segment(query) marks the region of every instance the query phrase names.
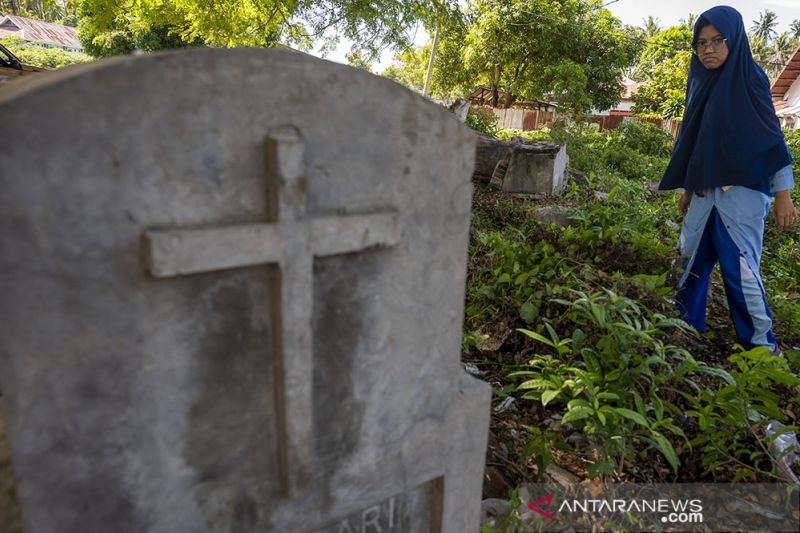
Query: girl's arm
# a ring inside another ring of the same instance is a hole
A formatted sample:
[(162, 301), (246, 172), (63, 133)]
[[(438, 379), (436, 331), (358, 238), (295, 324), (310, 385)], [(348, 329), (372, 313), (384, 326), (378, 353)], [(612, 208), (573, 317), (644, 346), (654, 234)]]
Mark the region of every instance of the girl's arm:
[(788, 229), (796, 223), (798, 216), (797, 210), (794, 206), (791, 196), (791, 189), (783, 190), (776, 193), (774, 205), (774, 214), (776, 222), (781, 229)]
[(787, 166), (779, 171), (772, 177), (770, 185), (771, 191), (775, 193), (774, 212), (775, 221), (781, 229), (788, 229), (797, 222), (798, 214), (791, 197), (791, 192), (794, 186), (794, 183), (791, 166)]

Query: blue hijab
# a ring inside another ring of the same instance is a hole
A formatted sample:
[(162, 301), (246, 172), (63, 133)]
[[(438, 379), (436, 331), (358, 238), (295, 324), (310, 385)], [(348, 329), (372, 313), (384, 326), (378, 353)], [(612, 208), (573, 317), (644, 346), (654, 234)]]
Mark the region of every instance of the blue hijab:
[(706, 69), (695, 54), (691, 58), (686, 95), (686, 106), (680, 132), (669, 164), (658, 188), (663, 190), (683, 188), (689, 191), (699, 191), (727, 185), (739, 185), (761, 190), (768, 190), (767, 180), (776, 172), (790, 164), (792, 160), (784, 141), (783, 133), (773, 107), (768, 78), (753, 59), (740, 12), (728, 6), (717, 6), (701, 14), (694, 27), (694, 41), (703, 27), (713, 25), (727, 40), (729, 55), (723, 66), (713, 70)]

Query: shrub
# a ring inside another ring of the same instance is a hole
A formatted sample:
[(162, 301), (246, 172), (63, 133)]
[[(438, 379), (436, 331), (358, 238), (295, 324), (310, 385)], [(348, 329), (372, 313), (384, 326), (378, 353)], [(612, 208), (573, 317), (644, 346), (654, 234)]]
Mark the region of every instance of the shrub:
[(475, 130), (482, 133), (493, 136), (497, 133), (497, 116), (489, 109), (477, 107), (470, 107), (466, 119), (466, 124)]

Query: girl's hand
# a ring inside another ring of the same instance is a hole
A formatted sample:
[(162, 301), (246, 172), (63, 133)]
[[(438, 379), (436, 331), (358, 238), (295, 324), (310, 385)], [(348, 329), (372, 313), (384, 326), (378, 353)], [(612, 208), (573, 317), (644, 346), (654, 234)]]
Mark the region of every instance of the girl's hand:
[(688, 211), (689, 206), (691, 202), (692, 194), (690, 191), (684, 191), (679, 201), (678, 205), (681, 216), (685, 216)]
[(777, 192), (774, 204), (774, 215), (777, 225), (782, 229), (788, 229), (796, 223), (798, 216), (797, 209), (794, 207), (789, 189), (784, 191)]

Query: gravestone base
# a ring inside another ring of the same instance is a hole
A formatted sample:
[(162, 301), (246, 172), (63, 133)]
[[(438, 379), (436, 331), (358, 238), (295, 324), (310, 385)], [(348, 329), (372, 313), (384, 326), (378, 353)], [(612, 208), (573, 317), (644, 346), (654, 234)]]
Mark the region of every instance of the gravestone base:
[(514, 148), (509, 158), (508, 166), (502, 181), (501, 190), (508, 193), (543, 193), (549, 195), (560, 195), (564, 187), (568, 158), (565, 144), (544, 142), (522, 144)]

